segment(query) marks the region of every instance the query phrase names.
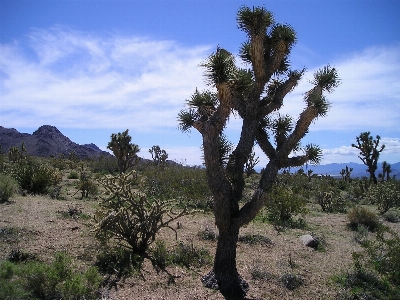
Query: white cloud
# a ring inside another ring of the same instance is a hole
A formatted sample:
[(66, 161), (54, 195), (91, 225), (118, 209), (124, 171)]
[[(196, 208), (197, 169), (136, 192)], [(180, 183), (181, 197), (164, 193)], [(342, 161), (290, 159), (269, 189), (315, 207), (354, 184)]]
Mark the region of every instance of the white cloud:
[[(342, 57), (331, 65), (337, 69), (342, 84), (331, 94), (326, 95), (331, 104), (331, 108), (326, 117), (317, 120), (316, 124), (311, 126), (310, 130), (346, 130), (350, 128), (364, 130), (370, 128), (385, 128), (400, 129), (400, 123), (400, 82), (400, 44), (389, 47), (371, 47), (362, 52)], [(287, 97), (283, 111), (292, 115), (298, 115), (304, 107), (303, 94), (313, 86), (308, 82), (313, 79), (313, 74), (318, 67), (307, 72), (297, 88)]]
[(117, 128), (133, 127), (138, 130), (151, 130), (160, 126), (177, 128), (176, 117), (179, 110), (183, 108), (184, 101), (196, 88), (204, 86), (201, 69), (198, 65), (210, 50), (207, 46), (185, 48), (172, 41), (152, 41), (147, 38), (111, 36), (102, 38), (97, 36), (58, 27), (48, 30), (35, 30), (30, 36), (28, 49), (19, 43), (2, 45), (0, 49), (2, 119), (2, 124), (12, 127), (33, 127), (48, 124), (64, 127), (87, 128)]
[[(342, 163), (353, 162), (362, 163), (358, 156), (359, 156), (359, 150), (353, 147), (349, 146), (342, 146), (337, 148), (327, 149), (323, 149), (323, 155), (322, 164), (334, 163)], [(380, 153), (379, 161), (383, 161), (385, 160), (391, 163), (399, 162), (400, 156), (400, 138), (382, 137), (380, 141), (379, 145), (385, 145), (385, 149)]]

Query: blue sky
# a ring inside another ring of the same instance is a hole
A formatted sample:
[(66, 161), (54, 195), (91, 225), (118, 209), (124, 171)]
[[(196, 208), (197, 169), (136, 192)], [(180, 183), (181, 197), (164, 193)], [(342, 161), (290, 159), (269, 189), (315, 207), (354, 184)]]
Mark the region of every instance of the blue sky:
[[(307, 74), (297, 88), (286, 98), (282, 112), (297, 116), (303, 109), (303, 95), (310, 87), (313, 71), (328, 64), (337, 68), (342, 83), (332, 94), (326, 95), (332, 106), (327, 117), (317, 120), (303, 142), (319, 144), (324, 154), (322, 164), (332, 163), (361, 162), (351, 145), (361, 132), (368, 131), (374, 136), (379, 134), (386, 149), (379, 159), (394, 163), (400, 161), (400, 20), (400, 1), (342, 0), (293, 0), (255, 1), (217, 0), (144, 1), (38, 0), (34, 1), (0, 0), (0, 125), (30, 133), (42, 125), (52, 125), (78, 144), (93, 143), (104, 149), (110, 139), (110, 135), (128, 129), (134, 143), (140, 145), (142, 157), (150, 157), (148, 149), (157, 144), (169, 153), (169, 159), (188, 164), (201, 164), (201, 135), (193, 129), (190, 134), (181, 133), (177, 128), (177, 115), (196, 88), (206, 88), (200, 63), (219, 46), (236, 54), (246, 35), (237, 29), (236, 14), (241, 5), (263, 5), (274, 14), (276, 22), (291, 24), (297, 32), (298, 41), (292, 51), (291, 62), (294, 69), (307, 68)], [(237, 141), (241, 124), (239, 119), (231, 118), (226, 132), (233, 142)], [(266, 161), (264, 156), (256, 149), (263, 165)]]

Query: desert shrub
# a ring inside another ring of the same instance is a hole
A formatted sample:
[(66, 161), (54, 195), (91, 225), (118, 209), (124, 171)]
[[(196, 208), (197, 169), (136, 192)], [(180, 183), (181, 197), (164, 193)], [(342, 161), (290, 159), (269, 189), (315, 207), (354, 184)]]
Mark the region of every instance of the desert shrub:
[(326, 237), (323, 233), (309, 232), (309, 233), (315, 241), (316, 241), (317, 245), (315, 249), (320, 252), (325, 252), (328, 245), (329, 245), (327, 241)]
[(142, 187), (142, 181), (134, 170), (126, 174), (120, 174), (116, 176), (107, 176), (99, 180), (106, 192), (105, 193), (100, 204), (100, 208), (96, 211), (94, 221), (95, 221), (94, 230), (98, 238), (102, 241), (120, 247), (124, 247), (128, 250), (135, 256), (139, 256), (143, 259), (147, 258), (151, 258), (148, 249), (150, 245), (154, 242), (157, 232), (162, 228), (169, 228), (175, 231), (169, 224), (188, 212), (184, 209), (179, 212), (172, 211), (175, 201), (171, 200), (160, 200), (143, 192), (143, 189), (148, 190), (148, 186)]
[(177, 244), (170, 250), (168, 250), (164, 241), (157, 240), (152, 250), (153, 265), (159, 270), (165, 270), (165, 267), (171, 265), (177, 265), (188, 268), (193, 267), (200, 267), (211, 264), (212, 259), (210, 254), (208, 250), (203, 248), (199, 248), (195, 247), (192, 243), (188, 244), (181, 241)]
[(203, 230), (198, 232), (198, 237), (203, 240), (216, 241), (217, 239), (217, 235), (214, 230), (211, 229), (207, 227)]
[(72, 161), (68, 160), (69, 159), (62, 155), (61, 156), (55, 157), (50, 158), (50, 162), (51, 166), (60, 170), (64, 170), (70, 167), (71, 167)]
[[(376, 236), (376, 240), (369, 240), (362, 244), (365, 251), (364, 255), (366, 259), (365, 263), (370, 266), (390, 282), (400, 287), (400, 237), (391, 229), (385, 226), (381, 226), (377, 232)], [(356, 259), (355, 265), (361, 263), (362, 256), (358, 256), (359, 260)]]
[(118, 168), (118, 162), (116, 157), (112, 156), (107, 157), (105, 156), (101, 156), (97, 159), (91, 161), (89, 165), (92, 171), (96, 173), (109, 174), (114, 174), (118, 173), (119, 169)]
[(67, 178), (70, 179), (79, 179), (79, 175), (78, 172), (74, 171), (71, 171), (68, 176)]
[(18, 263), (30, 261), (33, 261), (37, 259), (37, 256), (28, 252), (24, 251), (19, 248), (15, 248), (17, 249), (12, 249), (8, 255), (7, 256), (7, 260), (14, 263)]
[(281, 283), (288, 289), (291, 290), (293, 290), (299, 287), (303, 284), (304, 281), (302, 277), (298, 275), (290, 273), (284, 273), (280, 278)]
[[(101, 282), (101, 278), (96, 268), (89, 268), (84, 272), (80, 272), (76, 270), (73, 265), (70, 257), (63, 253), (57, 252), (53, 263), (49, 264), (37, 261), (27, 262), (22, 264), (18, 264), (7, 261), (0, 262), (0, 270), (6, 270), (0, 272), (0, 299), (97, 299), (99, 286)], [(6, 294), (2, 295), (2, 287), (7, 287)]]
[(152, 189), (146, 192), (162, 199), (177, 199), (180, 206), (208, 211), (212, 210), (213, 206), (212, 194), (209, 189), (204, 169), (196, 167), (186, 167), (176, 164), (172, 165), (159, 166), (149, 165), (140, 172), (147, 181), (150, 188)]
[(394, 223), (400, 222), (400, 216), (398, 212), (392, 210), (392, 211), (385, 212), (383, 216), (385, 220), (389, 222)]
[(369, 231), (373, 231), (377, 229), (380, 225), (379, 220), (376, 214), (369, 210), (365, 208), (357, 206), (358, 207), (355, 207), (348, 213), (349, 225), (353, 230), (357, 230), (358, 226), (361, 225), (365, 226)]
[(98, 187), (96, 183), (91, 179), (91, 177), (86, 174), (82, 172), (80, 175), (79, 181), (77, 185), (77, 190), (81, 192), (81, 199), (85, 198), (89, 198), (89, 196), (94, 196), (98, 194)]
[(20, 185), (21, 189), (26, 190), (35, 194), (44, 194), (48, 192), (49, 187), (55, 185), (61, 181), (62, 177), (60, 172), (56, 169), (50, 166), (41, 163), (32, 159), (25, 159), (20, 162), (13, 165), (12, 171), (12, 175)]
[(272, 279), (274, 276), (264, 264), (261, 260), (258, 259), (254, 261), (250, 267), (250, 274), (253, 280), (262, 280), (266, 281)]
[(309, 198), (312, 192), (313, 183), (310, 178), (307, 174), (303, 173), (292, 174), (284, 172), (278, 176), (278, 181), (281, 185), (290, 186), (292, 192), (296, 194), (305, 198)]
[(379, 184), (373, 185), (369, 188), (367, 196), (372, 204), (377, 204), (379, 212), (382, 214), (386, 212), (391, 208), (400, 207), (400, 191), (395, 183), (390, 181), (388, 182), (377, 182)]
[(289, 186), (282, 184), (276, 184), (269, 195), (269, 199), (266, 205), (268, 212), (268, 219), (272, 224), (277, 225), (281, 225), (291, 227), (294, 223), (293, 216), (300, 214), (304, 214), (307, 212), (306, 205), (307, 204), (306, 199), (294, 193)]
[(117, 246), (111, 247), (106, 244), (102, 244), (99, 252), (96, 258), (95, 264), (98, 269), (101, 273), (115, 276), (119, 281), (119, 279), (128, 277), (139, 272), (142, 266), (143, 258), (138, 255), (133, 253), (131, 250), (121, 246)]
[(152, 249), (153, 265), (155, 265), (156, 269), (164, 270), (167, 265), (170, 264), (170, 256), (166, 246), (165, 242), (161, 240), (156, 240), (155, 245), (156, 246)]
[(318, 203), (321, 207), (324, 212), (334, 213), (339, 212), (345, 212), (346, 210), (346, 201), (344, 197), (340, 194), (334, 192), (334, 191), (331, 191), (327, 192), (319, 192), (317, 195), (317, 201)]
[(57, 185), (53, 186), (48, 189), (48, 193), (52, 199), (56, 199), (60, 200), (65, 199), (65, 197), (62, 193), (62, 186), (60, 185)]
[(355, 230), (354, 240), (358, 243), (362, 244), (363, 243), (367, 240), (369, 233), (368, 228), (365, 226), (361, 224), (360, 223), (357, 227), (356, 232)]
[(15, 180), (10, 176), (9, 175), (0, 173), (0, 203), (8, 201), (14, 194), (17, 190), (18, 186)]
[(265, 246), (270, 247), (273, 245), (273, 242), (268, 238), (264, 236), (260, 235), (252, 235), (248, 234), (248, 235), (239, 236), (238, 241), (246, 244), (253, 245), (261, 245)]
[(170, 253), (170, 260), (172, 264), (177, 265), (183, 266), (188, 268), (192, 266), (196, 267), (200, 267), (211, 264), (212, 258), (208, 250), (203, 248), (197, 248), (192, 244), (187, 244), (183, 242), (179, 242)]
[(400, 238), (393, 230), (381, 225), (377, 231), (375, 239), (365, 240), (361, 245), (364, 251), (358, 252), (354, 252), (352, 256), (354, 265), (354, 271), (341, 278), (340, 283), (349, 290), (348, 294), (352, 295), (352, 299), (400, 299)]

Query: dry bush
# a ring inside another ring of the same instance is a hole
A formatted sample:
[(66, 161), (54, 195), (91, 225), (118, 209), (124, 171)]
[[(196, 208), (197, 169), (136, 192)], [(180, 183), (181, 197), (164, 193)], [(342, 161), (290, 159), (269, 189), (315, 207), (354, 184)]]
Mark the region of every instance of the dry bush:
[(359, 225), (363, 225), (368, 228), (368, 230), (372, 231), (376, 230), (379, 226), (380, 225), (379, 220), (376, 214), (369, 210), (365, 208), (361, 207), (354, 207), (348, 214), (349, 224), (352, 229), (355, 230), (357, 229)]

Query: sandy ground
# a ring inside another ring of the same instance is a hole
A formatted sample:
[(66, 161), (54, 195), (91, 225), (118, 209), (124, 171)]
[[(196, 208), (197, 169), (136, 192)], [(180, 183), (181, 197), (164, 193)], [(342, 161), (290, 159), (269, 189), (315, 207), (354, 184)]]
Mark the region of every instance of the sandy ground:
[[(250, 285), (248, 299), (334, 299), (339, 289), (331, 280), (331, 276), (350, 269), (352, 264), (351, 253), (361, 249), (354, 239), (354, 232), (347, 230), (347, 217), (343, 214), (326, 214), (317, 210), (307, 215), (308, 230), (292, 229), (279, 233), (269, 224), (254, 222), (241, 230), (240, 235), (260, 235), (270, 239), (271, 245), (238, 243), (237, 252), (237, 264), (239, 272)], [(46, 196), (17, 196), (8, 203), (0, 204), (0, 259), (5, 258), (10, 251), (17, 248), (37, 255), (44, 260), (51, 260), (55, 251), (66, 251), (75, 258), (75, 262), (83, 267), (92, 264), (98, 246), (87, 224), (90, 221), (80, 218), (76, 219), (63, 216), (62, 212), (68, 211), (68, 207), (77, 207), (88, 216), (94, 213), (96, 201), (83, 201), (75, 199), (70, 201), (54, 200)], [(144, 278), (132, 277), (118, 283), (117, 287), (105, 292), (102, 299), (224, 299), (218, 292), (203, 287), (199, 279), (211, 269), (211, 265), (189, 269), (178, 267), (168, 267), (169, 272), (177, 276), (175, 284), (168, 284), (168, 275), (156, 273), (147, 261), (143, 272)], [(212, 214), (198, 214), (182, 217), (179, 221), (178, 240), (175, 240), (175, 233), (170, 230), (162, 230), (157, 238), (165, 241), (168, 247), (172, 247), (179, 241), (190, 243), (199, 248), (207, 248), (213, 256), (217, 242), (201, 239), (197, 234), (205, 229), (215, 230)], [(326, 241), (325, 251), (317, 251), (303, 245), (299, 237), (311, 231)], [(293, 274), (303, 279), (303, 284), (292, 292), (282, 285), (281, 279), (284, 274)], [(256, 268), (268, 275), (263, 279), (252, 279), (251, 271)], [(400, 233), (400, 223), (389, 225)]]

